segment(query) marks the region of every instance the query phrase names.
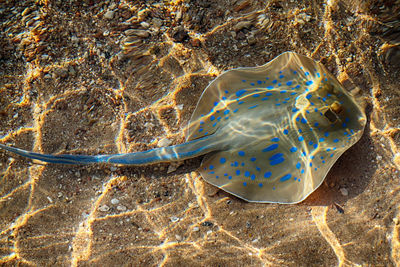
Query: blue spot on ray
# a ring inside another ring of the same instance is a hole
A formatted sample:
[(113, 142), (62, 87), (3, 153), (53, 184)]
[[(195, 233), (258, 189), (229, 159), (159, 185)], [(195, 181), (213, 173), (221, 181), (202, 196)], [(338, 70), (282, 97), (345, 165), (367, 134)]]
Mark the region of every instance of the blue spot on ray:
[(253, 109), (257, 107), (259, 105), (255, 105), (253, 106), (247, 108), (249, 109)]
[(247, 90), (243, 89), (241, 90), (240, 90), (236, 92), (236, 96), (239, 97), (244, 94)]
[(282, 153), (279, 153), (275, 154), (268, 159), (272, 161), (273, 160), (275, 160), (282, 157), (284, 155)]
[(263, 149), (262, 152), (266, 152), (274, 150), (278, 148), (278, 144), (273, 144)]
[(291, 174), (288, 174), (284, 175), (284, 176), (280, 178), (280, 182), (283, 182), (288, 180), (293, 176)]

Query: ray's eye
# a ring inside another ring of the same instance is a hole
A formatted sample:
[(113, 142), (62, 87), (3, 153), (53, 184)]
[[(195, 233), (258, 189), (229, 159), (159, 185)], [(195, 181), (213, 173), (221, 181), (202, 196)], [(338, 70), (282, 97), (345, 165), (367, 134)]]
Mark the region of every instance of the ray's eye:
[(338, 114), (342, 112), (340, 111), (344, 110), (342, 109), (342, 105), (336, 101), (330, 105), (330, 111), (331, 109), (334, 113)]
[(336, 101), (335, 102), (331, 104), (329, 108), (324, 114), (325, 117), (332, 123), (336, 122), (337, 118), (337, 115), (341, 113), (343, 109), (342, 110), (342, 105)]
[(336, 122), (337, 118), (334, 112), (330, 109), (329, 109), (325, 111), (324, 116), (332, 123)]

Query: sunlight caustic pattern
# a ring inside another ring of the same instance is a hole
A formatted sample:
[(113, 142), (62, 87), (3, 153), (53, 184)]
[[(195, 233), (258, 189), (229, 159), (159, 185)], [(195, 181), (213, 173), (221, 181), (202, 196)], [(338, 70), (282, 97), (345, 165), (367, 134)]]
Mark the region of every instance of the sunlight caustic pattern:
[[(182, 143), (186, 137), (192, 139), (222, 125), (215, 113), (230, 96), (219, 90), (216, 96), (217, 109), (197, 114), (196, 103), (209, 82), (225, 70), (243, 66), (260, 66), (285, 51), (295, 51), (319, 61), (348, 89), (361, 89), (363, 95), (369, 95), (368, 132), (334, 167), (325, 183), (303, 203), (298, 205), (252, 204), (243, 202), (208, 185), (195, 170), (201, 163), (161, 164), (150, 167), (127, 168), (110, 166), (67, 167), (33, 164), (0, 151), (0, 231), (1, 263), (35, 265), (125, 264), (171, 266), (229, 265), (234, 261), (246, 266), (313, 265), (376, 265), (383, 262), (398, 264), (398, 204), (399, 198), (397, 181), (399, 164), (397, 159), (399, 126), (387, 110), (395, 113), (398, 102), (396, 93), (385, 88), (392, 80), (375, 69), (379, 67), (371, 48), (379, 42), (361, 27), (375, 17), (361, 13), (361, 4), (338, 1), (311, 2), (306, 5), (295, 1), (245, 1), (178, 1), (150, 3), (152, 1), (112, 2), (99, 6), (81, 2), (67, 8), (48, 1), (4, 3), (2, 30), (2, 56), (7, 62), (1, 66), (0, 103), (0, 143), (44, 153), (102, 154), (127, 153)], [(205, 159), (200, 172), (217, 184), (217, 166), (224, 164), (240, 171), (244, 182), (253, 182), (251, 173), (245, 166), (258, 161), (228, 161), (228, 157), (220, 155)], [(259, 107), (244, 101), (257, 98), (259, 78), (251, 81), (247, 77), (245, 84), (249, 90), (240, 95), (248, 111), (256, 112)], [(298, 132), (315, 112), (300, 109), (292, 115)], [(287, 105), (296, 96), (271, 90), (268, 98), (276, 104)], [(280, 134), (262, 148), (271, 153), (281, 146), (286, 132), (282, 125)], [(211, 123), (183, 132), (193, 112), (196, 120), (204, 115)], [(324, 163), (320, 157), (319, 166), (309, 166), (309, 152), (296, 171), (311, 171)], [(297, 142), (311, 148), (318, 142), (307, 140)], [(267, 162), (277, 163), (287, 155), (274, 157)], [(276, 176), (280, 185), (288, 176), (284, 174)], [(321, 144), (335, 140), (330, 134)], [(290, 153), (302, 153), (297, 145)]]

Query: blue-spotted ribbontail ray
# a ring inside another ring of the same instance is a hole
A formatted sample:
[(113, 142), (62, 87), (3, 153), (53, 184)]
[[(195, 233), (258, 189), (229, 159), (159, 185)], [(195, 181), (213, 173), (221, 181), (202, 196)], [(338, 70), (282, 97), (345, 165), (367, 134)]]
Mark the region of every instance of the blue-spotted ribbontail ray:
[(106, 163), (140, 165), (182, 160), (207, 154), (202, 163), (199, 171), (206, 181), (238, 197), (251, 202), (278, 203), (296, 203), (302, 201), (320, 185), (336, 160), (350, 147), (360, 139), (367, 120), (362, 109), (353, 98), (329, 72), (322, 65), (307, 57), (291, 52), (285, 52), (263, 66), (233, 69), (220, 75), (205, 89), (192, 116), (186, 134), (188, 142), (178, 145), (153, 149), (148, 151), (113, 155), (52, 155), (30, 152), (0, 144), (2, 148), (26, 157), (52, 163), (73, 164)]

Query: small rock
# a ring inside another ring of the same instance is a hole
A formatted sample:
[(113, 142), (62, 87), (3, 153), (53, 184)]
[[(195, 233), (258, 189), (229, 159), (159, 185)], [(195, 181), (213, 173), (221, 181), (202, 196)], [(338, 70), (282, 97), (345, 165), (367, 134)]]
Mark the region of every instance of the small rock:
[(251, 224), (248, 220), (246, 223), (246, 228), (250, 228), (251, 226)]
[(200, 230), (199, 227), (197, 227), (197, 226), (193, 228), (193, 232), (198, 232)]
[(68, 69), (69, 74), (73, 76), (75, 76), (76, 72), (73, 66), (69, 66)]
[(119, 204), (120, 201), (118, 199), (114, 198), (111, 200), (111, 204), (115, 205)]
[(107, 205), (103, 205), (99, 207), (98, 210), (104, 212), (106, 212), (110, 210), (110, 209)]
[(237, 32), (243, 29), (244, 28), (251, 28), (249, 27), (253, 24), (252, 23), (251, 21), (240, 21), (240, 22), (233, 26), (233, 29)]
[(157, 18), (153, 18), (152, 20), (152, 24), (157, 28), (159, 28), (163, 25), (163, 21), (161, 19)]
[(182, 42), (190, 38), (189, 37), (189, 36), (186, 30), (182, 27), (178, 27), (175, 32), (172, 36), (173, 39), (177, 42)]
[(115, 11), (110, 10), (108, 11), (104, 14), (104, 18), (106, 19), (110, 19), (109, 20), (114, 18), (115, 12)]
[(254, 45), (256, 42), (256, 40), (254, 36), (252, 35), (251, 35), (247, 37), (248, 44), (250, 45)]
[(71, 36), (71, 41), (74, 43), (78, 43), (79, 41), (79, 39), (75, 36)]
[(200, 224), (203, 226), (205, 226), (212, 227), (213, 225), (213, 223), (208, 221), (206, 221)]
[(56, 77), (65, 78), (69, 77), (68, 76), (68, 69), (66, 68), (58, 68), (60, 69), (56, 69), (55, 72)]
[(171, 222), (178, 222), (179, 220), (179, 218), (175, 216), (174, 216), (170, 218)]
[(118, 205), (117, 208), (117, 210), (121, 211), (125, 211), (128, 209), (126, 207), (122, 205)]
[(179, 110), (183, 110), (184, 105), (182, 104), (180, 104), (175, 107)]
[(145, 29), (148, 29), (150, 26), (150, 24), (144, 21), (139, 24)]
[(179, 235), (175, 235), (175, 237), (177, 241), (181, 241), (182, 239), (183, 238)]
[(348, 196), (348, 190), (345, 188), (340, 188), (340, 191), (343, 196)]
[(191, 38), (190, 43), (193, 47), (200, 47), (201, 43), (199, 39), (192, 39)]
[(172, 164), (168, 166), (167, 174), (171, 173), (175, 171), (176, 171), (177, 167), (177, 165), (173, 164)]
[(249, 0), (241, 0), (243, 1), (239, 1), (234, 8), (234, 11), (237, 12), (242, 10), (248, 7), (249, 5), (250, 7), (251, 1)]
[(125, 33), (127, 35), (134, 35), (142, 38), (146, 38), (149, 37), (150, 33), (146, 30), (132, 29), (128, 29), (130, 30), (126, 30)]

